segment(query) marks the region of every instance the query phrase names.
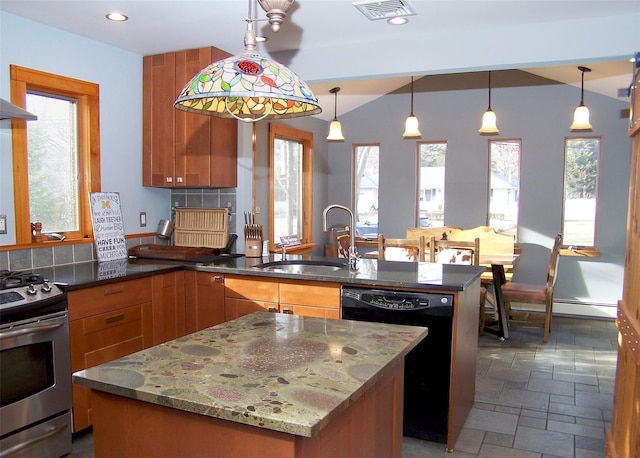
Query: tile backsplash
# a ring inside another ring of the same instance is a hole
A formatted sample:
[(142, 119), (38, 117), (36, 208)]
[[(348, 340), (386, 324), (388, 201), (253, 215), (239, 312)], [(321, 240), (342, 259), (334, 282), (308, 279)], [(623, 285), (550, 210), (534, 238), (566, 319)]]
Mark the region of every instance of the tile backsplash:
[[(65, 265), (89, 261), (96, 260), (95, 247), (94, 243), (72, 243), (71, 242), (52, 246), (46, 246), (34, 248), (10, 250), (0, 252), (0, 270), (28, 270), (48, 267)], [(130, 238), (125, 241), (128, 248), (142, 244), (166, 244), (167, 241), (154, 236), (150, 237), (140, 237)]]
[[(52, 246), (47, 246), (13, 250), (0, 252), (0, 270), (26, 270), (65, 265), (76, 263), (96, 260), (94, 243), (73, 243), (69, 242)], [(227, 208), (230, 214), (229, 227), (235, 227), (236, 207), (236, 188), (204, 189), (197, 189), (172, 189), (170, 207), (211, 208), (209, 209)], [(125, 241), (128, 248), (142, 244), (168, 244), (167, 240), (152, 236), (151, 237), (129, 238)]]

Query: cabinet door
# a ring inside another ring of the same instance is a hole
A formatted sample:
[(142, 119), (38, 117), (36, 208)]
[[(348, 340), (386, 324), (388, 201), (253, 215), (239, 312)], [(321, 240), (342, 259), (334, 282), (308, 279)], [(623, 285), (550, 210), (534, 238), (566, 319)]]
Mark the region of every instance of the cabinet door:
[(153, 332), (152, 345), (157, 345), (177, 338), (185, 335), (185, 284), (184, 271), (178, 271), (169, 273), (153, 276), (152, 281), (152, 312)]
[(339, 310), (340, 304), (340, 283), (304, 281), (291, 281), (281, 280), (279, 286), (280, 304), (282, 309), (286, 305), (299, 305), (332, 309)]
[(165, 186), (170, 187), (175, 185), (174, 180), (175, 173), (174, 169), (175, 125), (175, 115), (177, 110), (173, 107), (177, 94), (175, 89), (176, 85), (175, 70), (175, 52), (143, 57), (143, 186)]
[(225, 310), (224, 306), (225, 300), (225, 282), (223, 274), (215, 274), (204, 272), (185, 271), (185, 295), (186, 299), (185, 306), (185, 327), (186, 335), (221, 323), (225, 322)]
[[(175, 156), (175, 186), (204, 187), (237, 187), (237, 120), (221, 118), (185, 112), (174, 108), (172, 101), (171, 109), (175, 111), (175, 133), (176, 137)], [(185, 85), (201, 70), (213, 62), (226, 58), (229, 54), (213, 47), (208, 47), (177, 52), (175, 62), (176, 85), (175, 90), (176, 97)]]
[[(147, 308), (150, 312), (150, 303), (146, 303), (116, 310), (109, 312), (70, 322), (71, 362), (71, 368), (72, 372), (95, 366), (139, 351), (145, 348), (143, 334), (146, 327), (143, 317)], [(90, 390), (84, 387), (73, 385), (73, 430), (78, 431), (91, 426), (91, 407)]]
[(232, 320), (257, 311), (279, 312), (279, 307), (277, 303), (244, 299), (233, 298), (231, 297), (225, 297), (225, 320), (227, 321)]

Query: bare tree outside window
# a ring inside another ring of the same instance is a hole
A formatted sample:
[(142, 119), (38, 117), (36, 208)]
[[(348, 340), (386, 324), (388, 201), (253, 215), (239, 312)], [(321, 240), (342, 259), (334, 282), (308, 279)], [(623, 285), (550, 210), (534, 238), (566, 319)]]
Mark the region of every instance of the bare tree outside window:
[(417, 210), (419, 227), (444, 227), (445, 196), (445, 160), (447, 148), (447, 142), (420, 142), (418, 146), (418, 196), (417, 200), (418, 206)]
[(377, 237), (378, 233), (378, 202), (379, 180), (379, 145), (375, 144), (369, 144), (367, 145), (354, 145), (353, 160), (353, 176), (352, 207), (356, 217), (356, 232), (359, 237)]
[(80, 197), (78, 141), (77, 130), (77, 104), (75, 100), (68, 100), (41, 94), (27, 93), (27, 110), (38, 115), (38, 122), (27, 123), (28, 135), (28, 171), (30, 220), (42, 222), (43, 232), (67, 232), (80, 231)]
[(302, 207), (302, 194), (303, 148), (300, 142), (286, 139), (276, 138), (274, 144), (274, 164), (273, 168), (274, 178), (274, 237), (277, 242), (281, 236), (294, 235), (302, 236), (302, 220), (299, 216), (299, 211)]
[(519, 203), (519, 188), (521, 140), (489, 140), (490, 175), (489, 180), (489, 206), (488, 225), (496, 231), (517, 235)]

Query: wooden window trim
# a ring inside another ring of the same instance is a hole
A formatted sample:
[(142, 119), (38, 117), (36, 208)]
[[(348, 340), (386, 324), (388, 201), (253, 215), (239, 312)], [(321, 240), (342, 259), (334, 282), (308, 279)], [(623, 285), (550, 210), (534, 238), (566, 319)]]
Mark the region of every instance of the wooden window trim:
[[(28, 91), (36, 91), (48, 94), (70, 97), (78, 100), (78, 140), (80, 167), (80, 232), (65, 233), (67, 240), (80, 239), (92, 240), (93, 236), (90, 206), (88, 196), (90, 192), (97, 192), (101, 190), (100, 170), (99, 90), (99, 84), (83, 81), (14, 65), (10, 65), (11, 103), (26, 109), (26, 96)], [(14, 198), (16, 230), (16, 245), (32, 245), (29, 208), (27, 137), (27, 121), (20, 119), (12, 119), (12, 141)]]
[[(269, 123), (269, 202), (270, 214), (274, 216), (274, 194), (273, 189), (274, 173), (273, 169), (275, 149), (274, 148), (274, 142), (276, 138), (280, 138), (300, 142), (303, 146), (303, 175), (302, 180), (303, 190), (302, 194), (303, 206), (302, 224), (303, 230), (300, 238), (302, 243), (313, 243), (313, 237), (313, 133), (288, 126), (274, 123)], [(274, 224), (273, 217), (269, 217), (269, 234), (274, 234)], [(277, 249), (276, 240), (270, 240), (270, 250), (274, 251)]]

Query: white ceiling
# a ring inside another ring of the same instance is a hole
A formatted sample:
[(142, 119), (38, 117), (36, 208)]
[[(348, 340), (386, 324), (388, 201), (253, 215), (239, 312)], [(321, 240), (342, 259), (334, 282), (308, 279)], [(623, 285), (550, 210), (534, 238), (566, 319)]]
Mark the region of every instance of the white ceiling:
[[(363, 50), (376, 46), (380, 55), (380, 69), (378, 75), (360, 74), (357, 56), (353, 56), (353, 65), (336, 69), (321, 76), (300, 74), (311, 86), (324, 109), (319, 118), (329, 119), (333, 118), (333, 95), (328, 92), (331, 87), (340, 86), (339, 110), (341, 114), (409, 83), (409, 75), (405, 72), (394, 74), (393, 68), (384, 68), (384, 51), (384, 43), (418, 43), (427, 31), (431, 34), (439, 32), (450, 34), (457, 29), (478, 29), (507, 24), (511, 26), (524, 27), (540, 23), (615, 15), (636, 14), (640, 11), (640, 0), (554, 0), (410, 0), (419, 14), (409, 17), (409, 24), (391, 27), (385, 20), (370, 21), (352, 5), (352, 0), (298, 0), (291, 9), (279, 32), (275, 33), (263, 22), (258, 23), (257, 32), (268, 37), (268, 41), (258, 46), (258, 53), (272, 55), (282, 63), (306, 52), (330, 58), (332, 53), (346, 46), (355, 46)], [(249, 1), (231, 0), (0, 0), (1, 10), (143, 55), (212, 45), (234, 54), (242, 53)], [(578, 62), (594, 71), (584, 77), (587, 90), (618, 98), (618, 89), (630, 86), (633, 66), (628, 61), (618, 60), (610, 62)], [(577, 63), (556, 66), (523, 68), (527, 72), (567, 84), (580, 86), (580, 72), (576, 69)], [(115, 23), (105, 20), (105, 14), (116, 9), (130, 17), (126, 23)], [(265, 13), (258, 7), (254, 7), (254, 17), (265, 18)]]

